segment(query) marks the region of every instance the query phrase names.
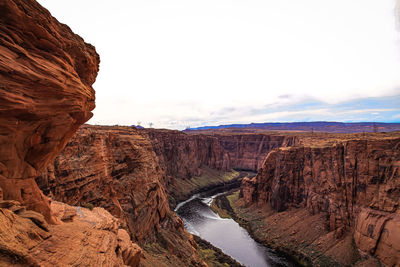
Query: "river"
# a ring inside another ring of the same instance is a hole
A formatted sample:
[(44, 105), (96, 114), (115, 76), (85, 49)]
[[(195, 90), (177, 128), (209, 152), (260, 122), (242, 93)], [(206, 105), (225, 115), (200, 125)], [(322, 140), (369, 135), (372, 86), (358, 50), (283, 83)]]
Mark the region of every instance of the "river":
[(186, 230), (193, 234), (201, 237), (220, 249), (226, 254), (230, 256), (242, 264), (249, 267), (255, 267), (296, 266), (266, 247), (256, 242), (248, 233), (248, 232), (232, 219), (226, 219), (222, 218), (210, 208), (211, 203), (214, 198), (222, 193), (211, 195), (205, 193), (193, 195), (191, 198), (178, 204), (175, 211), (184, 221)]

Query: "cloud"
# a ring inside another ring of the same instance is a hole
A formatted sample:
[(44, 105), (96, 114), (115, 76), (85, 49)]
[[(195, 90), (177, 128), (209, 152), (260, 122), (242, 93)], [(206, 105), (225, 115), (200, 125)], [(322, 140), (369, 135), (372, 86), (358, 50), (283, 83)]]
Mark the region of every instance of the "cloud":
[(323, 102), (312, 100), (305, 100), (302, 102), (292, 101), (292, 104), (288, 103), (285, 108), (273, 106), (255, 107), (253, 106), (224, 108), (202, 116), (196, 117), (191, 117), (181, 116), (179, 122), (173, 125), (182, 129), (188, 126), (198, 126), (228, 124), (240, 123), (263, 122), (273, 122), (284, 121), (288, 122), (299, 121), (318, 121), (322, 120), (329, 121), (343, 121), (347, 122), (368, 121), (373, 121), (398, 122), (400, 117), (400, 95), (395, 96), (376, 98), (362, 98), (337, 104), (328, 104)]
[(379, 112), (382, 120), (393, 121), (400, 112), (380, 109), (396, 109), (399, 105), (399, 98), (391, 99), (386, 97), (400, 95), (399, 1), (387, 1), (365, 0), (341, 0), (331, 1), (309, 0), (266, 1), (258, 0), (208, 0), (198, 1), (176, 0), (116, 1), (112, 4), (104, 0), (68, 1), (38, 0), (58, 19), (95, 46), (101, 57), (100, 73), (94, 87), (96, 91), (96, 108), (91, 122), (103, 124), (133, 124), (138, 121), (155, 123), (155, 127), (182, 128), (186, 125), (223, 124), (230, 122), (314, 120), (376, 120), (375, 112)]

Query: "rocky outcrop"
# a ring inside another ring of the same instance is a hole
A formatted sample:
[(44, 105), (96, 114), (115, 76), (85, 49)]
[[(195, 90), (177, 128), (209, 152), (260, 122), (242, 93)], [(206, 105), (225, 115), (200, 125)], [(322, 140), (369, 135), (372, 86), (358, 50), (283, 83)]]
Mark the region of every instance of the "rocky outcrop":
[(99, 58), (93, 46), (89, 45), (71, 31), (68, 26), (60, 23), (35, 1), (10, 0), (0, 2), (0, 187), (2, 187), (5, 199), (11, 199), (20, 201), (29, 208), (42, 213), (48, 221), (52, 221), (48, 200), (41, 193), (34, 180), (62, 149), (81, 124), (88, 120), (92, 115), (91, 111), (95, 106), (93, 85), (99, 68)]
[(64, 223), (57, 225), (47, 225), (42, 215), (33, 211), (28, 211), (16, 201), (1, 201), (0, 206), (0, 266), (127, 266), (138, 267), (142, 249), (130, 241), (129, 236), (125, 230), (121, 229), (119, 221), (102, 208), (96, 208), (92, 211), (83, 208), (70, 206), (55, 201), (51, 204), (55, 216)]
[(142, 251), (138, 246), (132, 242), (120, 222), (103, 208), (96, 208), (92, 211), (78, 207), (73, 207), (53, 201), (44, 196), (34, 180), (64, 147), (70, 138), (80, 126), (92, 116), (91, 110), (95, 107), (93, 85), (99, 68), (99, 58), (93, 46), (87, 44), (65, 25), (60, 23), (34, 0), (11, 0), (0, 2), (0, 266), (138, 266)]
[(399, 219), (400, 185), (400, 138), (376, 140), (354, 140), (339, 142), (333, 146), (323, 147), (302, 147), (280, 148), (269, 153), (256, 177), (251, 180), (246, 178), (242, 183), (241, 194), (246, 205), (256, 204), (260, 207), (269, 206), (274, 210), (280, 212), (295, 208), (305, 207), (309, 212), (310, 216), (314, 214), (326, 214), (326, 227), (339, 238), (346, 232), (354, 232), (354, 240), (358, 248), (367, 253), (376, 257), (389, 266), (400, 264), (398, 240), (400, 235)]

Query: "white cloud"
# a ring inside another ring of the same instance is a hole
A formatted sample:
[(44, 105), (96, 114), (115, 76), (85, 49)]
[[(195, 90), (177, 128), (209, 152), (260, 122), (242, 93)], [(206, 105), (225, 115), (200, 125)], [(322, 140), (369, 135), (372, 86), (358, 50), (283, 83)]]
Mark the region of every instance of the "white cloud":
[(359, 98), (386, 96), (400, 94), (400, 50), (395, 18), (395, 0), (283, 0), (137, 0), (133, 1), (77, 0), (62, 1), (38, 0), (62, 22), (66, 23), (87, 41), (95, 45), (101, 57), (101, 69), (95, 87), (97, 94), (97, 105), (92, 122), (107, 124), (132, 124), (138, 120), (151, 121), (158, 125), (166, 125), (166, 121), (182, 122), (186, 118), (202, 118), (207, 121), (215, 112), (232, 107), (241, 108), (236, 117), (225, 118), (226, 122), (241, 118), (251, 121), (279, 119), (279, 113), (239, 116), (249, 107), (272, 106), (281, 107), (303, 99), (313, 99), (332, 104)]

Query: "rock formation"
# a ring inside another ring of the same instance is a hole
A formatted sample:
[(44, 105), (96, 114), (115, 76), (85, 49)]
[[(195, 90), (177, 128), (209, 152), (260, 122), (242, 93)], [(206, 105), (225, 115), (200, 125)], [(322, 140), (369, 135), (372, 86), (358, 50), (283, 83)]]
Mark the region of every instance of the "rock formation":
[[(169, 250), (163, 257), (163, 263), (167, 262), (171, 259), (184, 265), (190, 263), (194, 266), (201, 266), (202, 262), (196, 254), (195, 242), (191, 241), (191, 237), (184, 229), (182, 220), (170, 210), (165, 189), (162, 182), (164, 175), (157, 156), (146, 131), (136, 129), (128, 127), (82, 126), (65, 148), (42, 176), (37, 178), (38, 183), (45, 193), (54, 199), (73, 205), (91, 205), (104, 208), (120, 219), (129, 231), (130, 236), (141, 244), (163, 243), (162, 249)], [(153, 255), (146, 255), (147, 260), (151, 261)], [(171, 239), (175, 242), (166, 241)], [(152, 262), (157, 265), (163, 264)]]
[(164, 170), (166, 175), (171, 177), (184, 179), (200, 175), (201, 171), (201, 166), (208, 166), (209, 168), (221, 170), (227, 170), (231, 169), (231, 163), (228, 155), (219, 144), (218, 139), (212, 136), (204, 135), (189, 135), (179, 131), (163, 130), (148, 130), (148, 134), (154, 149), (160, 161), (160, 164)]
[(42, 194), (34, 180), (65, 146), (78, 127), (91, 117), (95, 98), (92, 86), (96, 78), (99, 67), (99, 58), (93, 46), (85, 42), (65, 25), (60, 23), (34, 0), (12, 0), (0, 2), (0, 266), (138, 266), (142, 250), (132, 242), (118, 219), (114, 217), (102, 208), (96, 208), (92, 211), (78, 207), (72, 207), (62, 203), (52, 202)]
[(374, 256), (389, 266), (400, 265), (400, 251), (399, 240), (400, 236), (399, 211), (400, 196), (399, 192), (400, 184), (400, 138), (376, 140), (354, 140), (339, 142), (335, 145), (326, 147), (294, 147), (277, 149), (269, 153), (256, 177), (252, 179), (244, 179), (242, 185), (241, 192), (244, 202), (248, 205), (256, 203), (259, 207), (270, 206), (273, 210), (280, 212), (290, 209), (304, 207), (308, 209), (310, 216), (314, 214), (326, 214), (326, 225), (329, 231), (333, 231), (338, 239), (346, 232), (354, 232), (355, 245), (364, 252)]
[[(193, 177), (201, 175), (204, 168), (222, 171), (227, 171), (233, 168), (257, 170), (261, 161), (272, 148), (294, 145), (295, 137), (275, 136), (256, 134), (227, 136), (219, 135), (186, 134), (178, 131), (166, 130), (153, 130), (137, 129), (130, 127), (107, 127), (86, 125), (81, 127), (77, 134), (43, 175), (36, 180), (45, 194), (72, 205), (82, 205), (89, 202), (97, 206), (102, 206), (118, 217), (125, 216), (136, 218), (134, 214), (138, 214), (142, 209), (146, 210), (149, 206), (131, 203), (153, 203), (152, 208), (160, 210), (161, 218), (157, 218), (158, 212), (150, 215), (152, 223), (146, 223), (147, 229), (142, 229), (144, 233), (134, 232), (139, 240), (165, 217), (166, 210), (165, 195), (161, 187), (170, 195), (170, 204), (175, 204), (174, 198), (181, 200), (187, 196), (185, 191), (179, 181), (189, 181)], [(154, 191), (155, 195), (149, 195), (153, 200), (146, 199), (147, 194), (140, 194), (149, 190)], [(135, 201), (127, 189), (135, 193)], [(212, 176), (207, 183), (212, 184)]]
[(83, 205), (88, 203), (105, 208), (116, 216), (124, 220), (131, 231), (133, 237), (139, 240), (149, 237), (166, 217), (169, 209), (164, 188), (159, 181), (162, 176), (157, 159), (148, 138), (142, 136), (139, 131), (128, 127), (101, 127), (83, 126), (63, 151), (56, 159), (55, 163), (49, 166), (48, 171), (42, 177), (37, 179), (40, 186), (46, 194), (50, 193), (54, 199), (74, 205)]
[(29, 208), (44, 214), (47, 220), (51, 221), (49, 204), (36, 185), (34, 180), (62, 149), (81, 124), (88, 120), (92, 115), (91, 111), (95, 106), (93, 84), (97, 75), (99, 64), (99, 58), (93, 46), (87, 44), (70, 30), (68, 26), (60, 23), (51, 16), (49, 12), (34, 1), (9, 0), (0, 2), (0, 148), (0, 185), (3, 189), (4, 198), (18, 200)]
[[(218, 136), (200, 135), (189, 135), (178, 131), (164, 130), (151, 130), (137, 129), (130, 127), (113, 127), (84, 125), (80, 129), (56, 159), (36, 181), (45, 194), (58, 201), (66, 202), (71, 205), (91, 205), (103, 207), (121, 220), (128, 227), (131, 237), (141, 243), (146, 243), (157, 241), (160, 237), (160, 232), (169, 235), (179, 235), (175, 238), (182, 241), (186, 249), (175, 247), (174, 251), (186, 251), (187, 256), (199, 264), (193, 253), (186, 250), (191, 247), (190, 242), (184, 231), (182, 222), (175, 214), (170, 211), (167, 199), (185, 197), (180, 180), (189, 180), (201, 174), (205, 168), (215, 170), (226, 171), (231, 169), (231, 159), (229, 153), (235, 153), (235, 161), (238, 162), (245, 157), (250, 158), (253, 151), (256, 155), (249, 160), (253, 166), (256, 159), (274, 147), (288, 144), (284, 137), (272, 137), (260, 135), (253, 137), (255, 141), (249, 145), (244, 142), (238, 143), (232, 151), (228, 152), (224, 149)], [(252, 137), (245, 136), (239, 140), (246, 141)], [(224, 143), (229, 147), (230, 139)], [(207, 183), (212, 184), (212, 176)]]
[(55, 201), (51, 204), (55, 217), (64, 223), (60, 225), (48, 225), (41, 214), (27, 210), (16, 201), (2, 201), (0, 211), (0, 266), (7, 266), (114, 266), (138, 266), (142, 251), (140, 247), (130, 241), (129, 236), (125, 230), (121, 229), (119, 221), (102, 208), (96, 208), (91, 211), (85, 208), (69, 206)]
[(265, 158), (270, 151), (276, 148), (282, 147), (293, 146), (298, 142), (295, 136), (276, 135), (264, 134), (227, 134), (223, 135), (217, 134), (215, 136), (224, 150), (229, 154), (230, 164), (233, 168), (257, 172), (262, 165)]

